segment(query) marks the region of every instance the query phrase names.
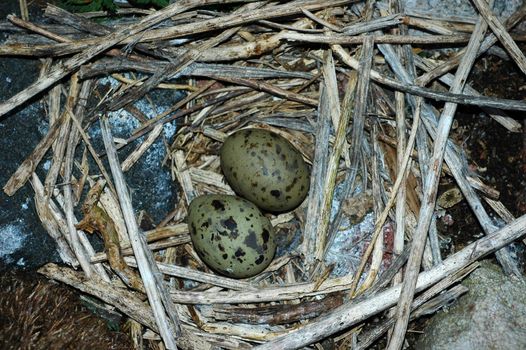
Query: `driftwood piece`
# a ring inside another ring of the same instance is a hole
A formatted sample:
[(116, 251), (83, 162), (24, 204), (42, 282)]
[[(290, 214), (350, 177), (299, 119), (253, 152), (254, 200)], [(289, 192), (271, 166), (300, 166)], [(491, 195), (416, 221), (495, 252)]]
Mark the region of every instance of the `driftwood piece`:
[(129, 195), (113, 141), (107, 120), (101, 119), (101, 130), (113, 177), (128, 231), (128, 233), (133, 250), (137, 260), (140, 273), (160, 333), (167, 348), (172, 349), (176, 349), (176, 339), (180, 332), (179, 320), (172, 302), (167, 296), (164, 285), (152, 254), (147, 245), (144, 237), (139, 231), (131, 203), (131, 199)]
[(343, 304), (343, 296), (338, 293), (327, 295), (324, 299), (304, 302), (297, 304), (273, 305), (251, 308), (231, 306), (214, 305), (209, 317), (211, 317), (218, 321), (226, 321), (238, 323), (257, 324), (268, 324), (272, 325), (285, 324), (307, 320), (318, 316)]
[[(396, 304), (400, 295), (401, 286), (397, 285), (360, 302), (356, 303), (345, 304), (334, 311), (313, 321), (297, 330), (254, 348), (259, 350), (274, 349), (297, 349), (310, 344), (349, 327), (363, 320)], [(417, 282), (416, 291), (420, 291), (433, 285), (445, 277), (467, 266), (486, 255), (526, 235), (526, 216), (522, 216), (494, 233), (480, 239), (447, 258), (439, 265), (430, 270), (420, 273)]]
[[(439, 180), (447, 142), (457, 105), (447, 102), (439, 120), (431, 163), (433, 167), (426, 177), (423, 183), (424, 196), (421, 207), (418, 222), (413, 239), (412, 251), (408, 261), (396, 314), (397, 320), (387, 349), (393, 350), (400, 349), (404, 339), (417, 280), (420, 268), (421, 260), (436, 201)], [(466, 53), (462, 60), (456, 73), (454, 81), (450, 90), (455, 93), (462, 91), (466, 80), (474, 62), (483, 37), (487, 29), (487, 24), (479, 18), (467, 48)]]

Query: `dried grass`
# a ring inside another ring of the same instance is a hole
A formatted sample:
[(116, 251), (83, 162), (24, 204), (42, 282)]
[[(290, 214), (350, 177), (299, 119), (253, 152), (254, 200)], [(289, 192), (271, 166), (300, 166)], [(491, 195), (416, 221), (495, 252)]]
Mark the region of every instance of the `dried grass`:
[[(481, 0), (474, 1), (482, 17), (464, 22), (404, 14), (393, 1), (391, 10), (375, 8), (374, 2), (302, 0), (284, 3), (261, 1), (212, 1), (181, 0), (159, 11), (122, 10), (123, 18), (105, 26), (91, 19), (102, 14), (73, 15), (50, 4), (44, 13), (56, 23), (48, 26), (11, 16), (7, 18), (24, 32), (14, 30), (7, 43), (0, 45), (0, 54), (48, 58), (38, 81), (0, 105), (0, 115), (4, 115), (41, 92), (47, 92), (51, 128), (3, 188), (10, 196), (30, 180), (34, 189), (39, 215), (47, 231), (55, 239), (64, 262), (83, 271), (47, 264), (40, 272), (103, 300), (134, 320), (132, 336), (137, 345), (144, 339), (162, 339), (166, 348), (208, 349), (214, 346), (239, 350), (258, 345), (260, 349), (293, 349), (308, 346), (343, 330), (334, 340), (342, 348), (356, 337), (361, 321), (398, 304), (396, 315), (392, 311), (384, 321), (357, 338), (362, 349), (395, 325), (390, 348), (399, 349), (409, 317), (417, 317), (428, 307), (433, 310), (464, 291), (457, 287), (430, 304), (429, 300), (471, 271), (470, 263), (525, 234), (525, 216), (515, 220), (498, 200), (498, 192), (478, 180), (466, 178), (466, 162), (458, 148), (447, 140), (457, 104), (476, 104), (488, 109), (492, 117), (511, 131), (521, 130), (517, 122), (496, 109), (526, 110), (526, 102), (484, 97), (464, 82), (474, 60), (499, 40), (522, 69), (525, 59), (508, 32), (526, 13), (524, 5), (502, 25)], [(272, 130), (289, 140), (312, 166), (311, 187), (307, 200), (293, 212), (271, 217), (274, 225), (289, 238), (301, 231), (302, 239), (299, 248), (276, 259), (262, 274), (246, 280), (236, 280), (211, 274), (193, 251), (184, 219), (188, 203), (197, 195), (208, 193), (233, 193), (219, 169), (218, 148), (229, 134), (245, 127)], [(123, 175), (142, 157), (160, 136), (164, 124), (177, 120), (178, 131), (168, 148), (166, 163), (180, 187), (181, 199), (174, 210), (152, 230), (145, 233), (139, 228)], [(432, 217), (443, 160), (488, 236), (450, 257), (441, 257)], [(333, 243), (349, 213), (346, 207), (357, 194), (372, 190), (375, 227), (354, 268), (339, 276), (332, 275), (333, 267), (325, 264), (328, 247)], [(152, 93), (157, 88), (187, 91), (186, 97), (160, 115), (144, 118), (130, 137), (116, 145), (106, 115)], [(120, 87), (99, 98), (93, 106), (86, 105), (99, 78), (111, 76), (117, 79)], [(469, 43), (466, 48), (440, 61), (415, 54), (454, 45)], [(106, 251), (95, 253), (83, 230), (105, 231)], [(83, 190), (102, 185), (90, 207), (85, 207), (83, 226), (74, 211), (85, 202)], [(86, 132), (100, 123), (106, 151), (97, 153)], [(50, 148), (54, 162), (43, 184), (34, 171)], [(480, 202), (486, 201), (509, 224), (498, 231)], [(117, 151), (144, 136), (131, 154), (121, 164)], [(509, 272), (517, 271), (505, 250), (499, 250), (498, 257)], [(423, 36), (407, 36), (407, 27), (426, 28), (431, 34)], [(441, 116), (428, 100), (447, 102)], [(60, 87), (69, 91), (66, 103), (60, 103)], [(450, 92), (428, 84), (437, 78)], [(141, 276), (141, 284), (132, 282), (136, 267)], [(86, 226), (85, 219), (96, 217), (96, 226)], [(82, 145), (86, 151), (77, 160), (75, 151)], [(80, 179), (73, 176), (73, 167), (79, 165)], [(413, 301), (415, 291), (428, 290)], [(234, 3), (224, 11), (217, 4)], [(404, 275), (399, 270), (409, 258)], [(98, 167), (89, 167), (90, 156)], [(455, 75), (447, 73), (460, 65)]]

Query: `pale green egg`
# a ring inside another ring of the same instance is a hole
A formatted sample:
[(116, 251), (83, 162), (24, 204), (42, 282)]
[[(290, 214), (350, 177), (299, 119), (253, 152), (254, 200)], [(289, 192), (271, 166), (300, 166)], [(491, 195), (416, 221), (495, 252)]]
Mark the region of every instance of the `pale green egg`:
[(279, 135), (269, 131), (260, 129), (243, 129), (228, 136), (220, 150), (221, 167), (227, 181), (236, 193), (252, 202), (265, 211), (276, 212), (282, 212), (291, 210), (300, 205), (308, 194), (310, 182), (310, 171), (301, 154), (289, 141)]
[(274, 231), (269, 219), (263, 215), (254, 204), (240, 197), (225, 195), (204, 195), (194, 199), (189, 206), (188, 215), (188, 224), (192, 242), (195, 250), (203, 261), (215, 271), (227, 276), (237, 278), (244, 278), (253, 276), (261, 272), (269, 265), (273, 258), (276, 250), (276, 245), (274, 239)]

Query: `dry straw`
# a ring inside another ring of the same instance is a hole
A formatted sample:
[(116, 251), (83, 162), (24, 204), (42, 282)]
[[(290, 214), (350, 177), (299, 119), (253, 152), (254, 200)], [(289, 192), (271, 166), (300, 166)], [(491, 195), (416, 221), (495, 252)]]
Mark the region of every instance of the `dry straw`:
[[(526, 217), (515, 219), (498, 199), (498, 191), (468, 175), (463, 153), (448, 138), (458, 103), (480, 106), (507, 130), (518, 132), (521, 126), (502, 110), (526, 110), (526, 102), (486, 97), (465, 82), (475, 59), (499, 42), (524, 72), (526, 60), (514, 41), (524, 39), (508, 33), (526, 14), (525, 6), (501, 23), (485, 1), (474, 0), (479, 17), (447, 19), (401, 11), (398, 1), (390, 1), (389, 9), (376, 6), (374, 1), (336, 0), (302, 0), (283, 2), (228, 0), (180, 0), (159, 11), (125, 8), (105, 24), (93, 20), (105, 13), (72, 14), (49, 4), (44, 13), (53, 24), (32, 23), (25, 10), (21, 19), (11, 14), (0, 28), (11, 35), (0, 47), (0, 55), (44, 58), (40, 76), (34, 83), (0, 104), (1, 117), (38, 95), (48, 106), (50, 130), (3, 187), (10, 196), (29, 181), (34, 190), (38, 214), (68, 267), (47, 264), (39, 272), (104, 301), (134, 320), (134, 336), (163, 341), (166, 348), (293, 349), (315, 345), (329, 336), (342, 348), (353, 342), (362, 350), (391, 329), (389, 349), (401, 349), (408, 320), (436, 310), (466, 291), (453, 285), (476, 268), (476, 260), (494, 251), (508, 273), (519, 273), (504, 246), (526, 234)], [(228, 134), (245, 127), (273, 130), (290, 141), (312, 167), (309, 198), (295, 211), (272, 217), (272, 222), (285, 236), (300, 232), (303, 238), (297, 251), (278, 257), (261, 275), (237, 281), (211, 273), (194, 252), (184, 220), (188, 203), (197, 195), (207, 193), (233, 193), (220, 171), (217, 149)], [(124, 176), (161, 136), (164, 123), (178, 122), (178, 131), (168, 148), (166, 163), (180, 187), (180, 199), (171, 213), (151, 231), (141, 231)], [(344, 199), (352, 198), (356, 188), (372, 189), (375, 229), (355, 269), (336, 277), (325, 263), (328, 247), (336, 241), (346, 214), (344, 205), (334, 206), (338, 187)], [(453, 176), (487, 236), (446, 258), (440, 254), (433, 215), (439, 179), (446, 173)], [(150, 118), (135, 112), (140, 125), (127, 140), (114, 140), (106, 113), (124, 107), (133, 112), (131, 102), (154, 93), (157, 88), (185, 91), (187, 96), (163, 113)], [(382, 233), (387, 225), (395, 226), (394, 256), (387, 268), (382, 269), (385, 246)], [(98, 79), (110, 76), (117, 80), (119, 88), (97, 97), (94, 93)], [(105, 239), (106, 251), (95, 252), (85, 233), (98, 230)], [(87, 132), (100, 124), (105, 150), (97, 152)], [(449, 47), (459, 48), (456, 53), (433, 60), (417, 54)], [(53, 161), (43, 180), (34, 171), (49, 150)], [(485, 201), (508, 224), (498, 229), (481, 202)], [(380, 323), (364, 329), (361, 321), (390, 309)], [(136, 147), (125, 160), (119, 158), (122, 147)], [(426, 35), (407, 35), (408, 28), (425, 29)], [(445, 104), (440, 114), (430, 103), (434, 100)], [(82, 194), (90, 188), (89, 206)]]

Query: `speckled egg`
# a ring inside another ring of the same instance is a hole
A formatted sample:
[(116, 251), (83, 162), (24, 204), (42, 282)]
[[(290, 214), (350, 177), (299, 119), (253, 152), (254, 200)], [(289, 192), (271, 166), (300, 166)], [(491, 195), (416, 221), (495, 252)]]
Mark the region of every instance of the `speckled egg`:
[(273, 258), (276, 250), (273, 228), (268, 218), (264, 216), (254, 204), (240, 197), (227, 195), (206, 195), (195, 198), (191, 203), (188, 212), (188, 224), (192, 242), (195, 250), (204, 262), (215, 271), (224, 275), (235, 278), (244, 278), (253, 276), (261, 272), (269, 265)]
[(310, 181), (310, 172), (299, 151), (289, 142), (279, 135), (269, 131), (260, 129), (244, 129), (234, 133), (226, 139), (220, 151), (221, 166), (224, 174), (229, 184), (236, 193), (252, 202), (265, 211), (281, 212), (293, 209), (303, 202), (308, 192)]

